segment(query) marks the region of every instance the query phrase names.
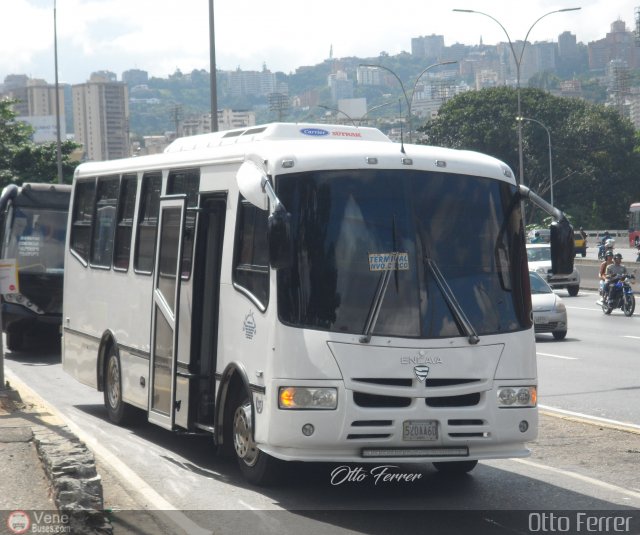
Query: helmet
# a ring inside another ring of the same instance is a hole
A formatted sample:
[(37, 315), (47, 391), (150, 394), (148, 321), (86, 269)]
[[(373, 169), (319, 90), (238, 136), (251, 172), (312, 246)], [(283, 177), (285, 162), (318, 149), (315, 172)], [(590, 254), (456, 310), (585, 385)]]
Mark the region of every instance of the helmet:
[(605, 258), (609, 257), (613, 257), (614, 255), (613, 251), (609, 250), (605, 252)]
[(535, 231), (534, 235), (535, 237), (539, 237), (540, 235), (539, 231)]
[(617, 252), (614, 256), (614, 259), (622, 259), (622, 254), (618, 253)]

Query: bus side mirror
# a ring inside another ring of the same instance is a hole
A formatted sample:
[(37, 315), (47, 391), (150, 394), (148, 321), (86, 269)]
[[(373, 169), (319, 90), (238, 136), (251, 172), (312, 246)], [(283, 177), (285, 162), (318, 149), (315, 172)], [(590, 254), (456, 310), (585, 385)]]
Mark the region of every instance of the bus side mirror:
[(553, 274), (568, 275), (573, 273), (575, 252), (574, 245), (574, 234), (572, 226), (566, 218), (551, 224), (550, 229), (551, 261), (551, 270)]
[(291, 215), (283, 208), (281, 207), (269, 215), (267, 223), (267, 230), (269, 254), (269, 262), (272, 268), (277, 269), (290, 267), (292, 260), (291, 235), (291, 225), (290, 227)]
[(263, 184), (269, 181), (264, 171), (251, 161), (244, 161), (241, 165), (236, 174), (236, 180), (239, 190), (243, 197), (249, 201), (253, 205), (262, 210), (267, 210), (269, 200)]

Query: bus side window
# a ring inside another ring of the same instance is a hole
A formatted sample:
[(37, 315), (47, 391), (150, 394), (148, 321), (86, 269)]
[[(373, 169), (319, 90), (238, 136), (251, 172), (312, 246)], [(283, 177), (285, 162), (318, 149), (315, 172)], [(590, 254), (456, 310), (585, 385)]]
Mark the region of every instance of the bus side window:
[[(187, 194), (187, 208), (196, 208), (198, 205), (198, 196), (200, 177), (198, 169), (189, 169), (171, 171), (168, 176), (167, 191), (167, 195), (180, 194)], [(193, 211), (187, 211), (185, 218), (185, 224), (183, 242), (183, 249), (181, 265), (181, 273), (182, 279), (188, 279), (191, 273), (196, 219), (196, 213)]]
[(238, 222), (235, 247), (235, 257), (233, 273), (233, 281), (239, 286), (244, 288), (265, 310), (269, 299), (269, 266), (268, 259), (267, 226), (268, 211), (259, 209), (243, 199), (239, 204), (238, 211)]
[(77, 181), (75, 189), (72, 224), (70, 242), (70, 247), (83, 261), (88, 262), (90, 249), (95, 191), (95, 179), (85, 181)]
[(143, 176), (139, 214), (137, 229), (135, 249), (134, 267), (136, 271), (150, 274), (153, 270), (157, 232), (159, 209), (159, 204), (162, 180), (161, 173), (148, 173)]
[(115, 269), (127, 271), (129, 267), (133, 222), (137, 188), (137, 175), (124, 175), (121, 182), (118, 208), (117, 223), (115, 236), (113, 264)]
[(119, 177), (98, 178), (95, 212), (94, 219), (94, 230), (92, 239), (91, 256), (91, 264), (96, 266), (105, 267), (111, 267), (113, 246), (116, 208), (118, 202), (119, 186)]

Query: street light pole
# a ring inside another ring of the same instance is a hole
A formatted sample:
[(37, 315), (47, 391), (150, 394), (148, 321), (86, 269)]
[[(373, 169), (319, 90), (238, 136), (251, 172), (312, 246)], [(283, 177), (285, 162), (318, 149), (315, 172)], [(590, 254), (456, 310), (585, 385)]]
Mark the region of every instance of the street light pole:
[(209, 23), (210, 53), (210, 80), (211, 92), (210, 97), (211, 103), (211, 132), (218, 132), (217, 93), (216, 65), (215, 42), (214, 7), (214, 0), (208, 0), (209, 6)]
[(55, 102), (56, 124), (56, 142), (57, 164), (57, 171), (58, 183), (63, 184), (62, 156), (61, 143), (61, 124), (60, 113), (59, 90), (58, 67), (57, 36), (56, 0), (54, 0), (53, 18), (54, 20), (54, 53), (55, 85)]
[[(567, 8), (551, 11), (539, 17), (529, 28), (526, 34), (519, 56), (517, 55), (512, 41), (506, 29), (499, 20), (489, 14), (475, 10), (465, 9), (453, 9), (454, 12), (469, 13), (480, 14), (489, 18), (498, 24), (506, 36), (516, 67), (517, 112), (517, 117), (521, 117), (521, 103), (520, 84), (521, 64), (528, 37), (533, 28), (539, 21), (548, 16), (555, 13), (574, 11), (580, 10), (581, 6), (574, 8)], [(522, 128), (521, 121), (518, 121), (518, 144), (519, 166), (519, 183), (524, 185), (523, 158), (522, 135)]]
[(536, 123), (545, 129), (548, 137), (548, 151), (549, 167), (550, 189), (550, 202), (553, 207), (554, 203), (553, 178), (552, 155), (552, 147), (551, 136), (549, 128), (540, 121), (535, 119), (519, 116), (516, 119), (520, 125), (523, 121), (528, 121)]
[(369, 67), (380, 68), (385, 70), (394, 76), (399, 83), (404, 96), (408, 111), (409, 131), (409, 143), (412, 143), (412, 119), (411, 110), (413, 98), (417, 84), (421, 77), (428, 71), (433, 68), (444, 65), (454, 64), (458, 61), (445, 61), (430, 65), (421, 72), (417, 78), (412, 89), (411, 98), (408, 97), (403, 83), (397, 74), (389, 68), (378, 64), (360, 64), (361, 67)]

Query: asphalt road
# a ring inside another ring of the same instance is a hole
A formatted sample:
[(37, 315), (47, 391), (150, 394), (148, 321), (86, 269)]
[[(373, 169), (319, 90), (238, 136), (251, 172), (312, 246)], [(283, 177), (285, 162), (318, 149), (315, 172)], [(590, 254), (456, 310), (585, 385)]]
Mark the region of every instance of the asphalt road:
[[(335, 465), (292, 464), (283, 469), (281, 486), (264, 489), (245, 484), (233, 461), (215, 456), (210, 437), (177, 435), (141, 421), (136, 427), (122, 428), (108, 423), (100, 394), (80, 384), (62, 371), (59, 354), (46, 350), (7, 354), (7, 372), (25, 383), (48, 403), (49, 412), (59, 414), (95, 453), (105, 489), (105, 504), (112, 509), (117, 533), (242, 533), (246, 532), (331, 534), (417, 532), (427, 523), (432, 533), (530, 533), (526, 511), (570, 511), (594, 511), (597, 516), (609, 511), (640, 510), (640, 434), (617, 429), (615, 424), (582, 423), (579, 415), (550, 416), (542, 409), (539, 439), (531, 445), (534, 454), (529, 459), (484, 461), (468, 476), (453, 479), (442, 476), (429, 465), (407, 465), (390, 471), (413, 476), (412, 482), (392, 483), (376, 480), (367, 465), (359, 475), (338, 483)], [(541, 405), (587, 414), (637, 421), (637, 413), (601, 412), (597, 408), (631, 406), (638, 390), (634, 365), (637, 352), (625, 337), (628, 329), (637, 328), (638, 317), (601, 317), (593, 308), (594, 295), (565, 298), (571, 315), (568, 340), (556, 343), (551, 337), (538, 336)], [(601, 353), (614, 358), (602, 350), (609, 342), (598, 338), (596, 327), (607, 321), (620, 339), (613, 348), (619, 354), (616, 360), (603, 360)]]

